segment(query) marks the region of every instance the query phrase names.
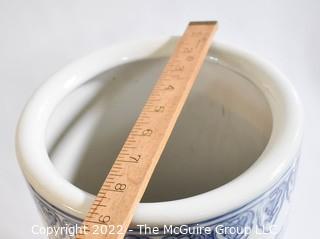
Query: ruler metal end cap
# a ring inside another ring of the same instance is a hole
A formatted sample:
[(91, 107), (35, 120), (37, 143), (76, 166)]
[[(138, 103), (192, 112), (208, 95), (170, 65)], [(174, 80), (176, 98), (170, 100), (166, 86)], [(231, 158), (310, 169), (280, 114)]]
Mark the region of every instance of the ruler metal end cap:
[(217, 25), (218, 23), (218, 21), (193, 21), (188, 24), (190, 25)]

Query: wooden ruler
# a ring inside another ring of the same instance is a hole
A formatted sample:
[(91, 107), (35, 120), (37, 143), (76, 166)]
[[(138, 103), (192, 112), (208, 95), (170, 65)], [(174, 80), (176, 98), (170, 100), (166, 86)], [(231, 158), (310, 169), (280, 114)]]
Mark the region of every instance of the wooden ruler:
[(123, 238), (125, 233), (128, 228), (137, 205), (141, 199), (157, 163), (172, 131), (189, 93), (202, 65), (212, 41), (212, 37), (217, 29), (217, 22), (191, 22), (179, 42), (173, 54), (164, 69), (152, 91), (143, 109), (131, 131), (90, 209), (83, 223), (82, 229), (77, 235), (76, 239), (96, 239), (109, 238), (116, 239)]

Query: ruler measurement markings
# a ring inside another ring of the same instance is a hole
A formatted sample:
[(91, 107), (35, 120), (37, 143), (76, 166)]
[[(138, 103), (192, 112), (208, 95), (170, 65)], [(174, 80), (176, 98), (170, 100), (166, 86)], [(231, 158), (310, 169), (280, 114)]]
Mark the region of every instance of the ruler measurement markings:
[[(155, 166), (162, 152), (175, 123), (194, 81), (208, 49), (210, 36), (212, 36), (216, 29), (216, 23), (211, 23), (205, 24), (201, 23), (193, 24), (191, 23), (178, 44), (174, 53), (165, 67), (151, 93), (130, 133), (114, 163), (108, 175), (97, 196), (100, 201), (94, 201), (84, 223), (88, 227), (99, 224), (106, 225), (121, 225), (127, 229), (133, 214), (134, 209), (141, 198)], [(120, 239), (125, 235), (112, 234), (102, 235), (94, 235), (89, 233), (88, 235), (78, 234), (76, 238), (100, 239), (108, 237), (108, 239)], [(108, 205), (107, 200), (111, 201)], [(101, 191), (103, 196), (99, 195)], [(131, 195), (127, 198), (125, 195)]]

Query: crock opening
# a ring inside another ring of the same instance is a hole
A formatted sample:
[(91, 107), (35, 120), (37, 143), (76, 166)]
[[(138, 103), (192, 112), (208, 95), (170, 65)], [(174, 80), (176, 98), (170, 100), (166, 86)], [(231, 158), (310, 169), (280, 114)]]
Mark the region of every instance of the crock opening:
[[(142, 200), (144, 202), (160, 202), (185, 198), (209, 191), (223, 185), (237, 177), (253, 164), (259, 157), (263, 151), (270, 137), (272, 128), (272, 116), (270, 108), (264, 95), (253, 83), (242, 75), (219, 63), (214, 59), (208, 57), (185, 105), (146, 192)], [(169, 58), (163, 57), (129, 62), (106, 71), (75, 90), (59, 104), (49, 122), (47, 130), (47, 142), (49, 154), (52, 162), (65, 179), (86, 192), (96, 195), (124, 142), (148, 95)]]

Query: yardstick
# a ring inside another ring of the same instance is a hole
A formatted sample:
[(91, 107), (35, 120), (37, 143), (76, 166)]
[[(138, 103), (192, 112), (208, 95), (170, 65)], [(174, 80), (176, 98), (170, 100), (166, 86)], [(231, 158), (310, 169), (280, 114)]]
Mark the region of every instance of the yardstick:
[(82, 229), (77, 235), (76, 239), (99, 239), (106, 238), (119, 239), (124, 237), (124, 234), (128, 228), (137, 205), (141, 199), (157, 163), (172, 131), (189, 93), (203, 63), (211, 43), (213, 35), (217, 29), (217, 23), (213, 21), (211, 22), (191, 22), (180, 39), (175, 50), (160, 76), (149, 97), (113, 165), (83, 222)]

